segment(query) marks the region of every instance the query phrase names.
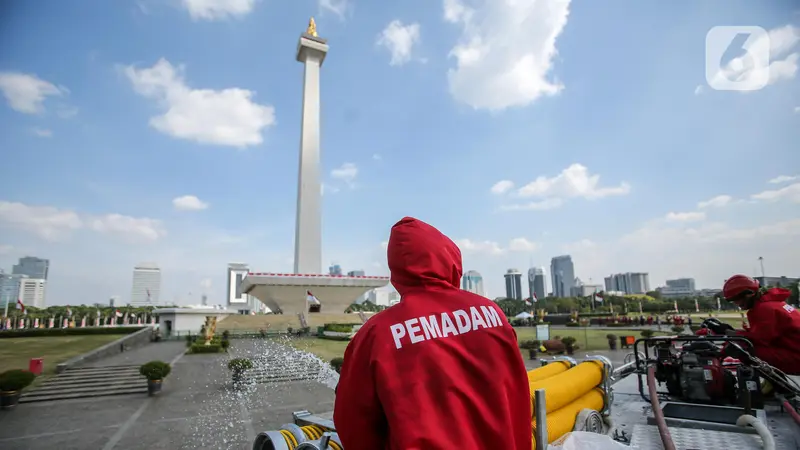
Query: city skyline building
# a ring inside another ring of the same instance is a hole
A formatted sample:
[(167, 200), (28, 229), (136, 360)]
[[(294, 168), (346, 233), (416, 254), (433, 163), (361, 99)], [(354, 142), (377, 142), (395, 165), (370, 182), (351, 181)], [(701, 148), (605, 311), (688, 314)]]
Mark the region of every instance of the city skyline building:
[(20, 298), (20, 284), (22, 279), (28, 278), (27, 275), (19, 274), (7, 274), (0, 268), (0, 309), (5, 310), (7, 303), (9, 309), (15, 308), (16, 299)]
[(12, 267), (12, 275), (23, 275), (33, 279), (42, 279), (47, 280), (49, 273), (49, 260), (37, 257), (27, 256), (19, 258), (18, 263)]
[(484, 281), (482, 275), (478, 272), (474, 270), (468, 270), (462, 277), (461, 284), (461, 288), (466, 291), (482, 296), (485, 296)]
[(542, 301), (547, 295), (546, 276), (545, 267), (533, 267), (528, 269), (528, 279), (529, 295), (531, 298), (536, 297), (537, 301)]
[(157, 264), (153, 263), (141, 263), (134, 267), (133, 274), (131, 295), (129, 304), (132, 306), (158, 306), (161, 292), (161, 271)]
[(47, 281), (44, 279), (40, 279), (24, 277), (19, 279), (19, 298), (26, 307), (33, 307), (41, 309), (46, 308), (46, 287)]
[(365, 271), (363, 270), (351, 270), (353, 271), (348, 271), (347, 274), (348, 277), (361, 277), (365, 276)]
[(523, 300), (522, 283), (522, 274), (516, 269), (508, 269), (506, 274), (504, 275), (505, 279), (506, 293), (506, 298), (514, 299), (519, 300)]
[(563, 255), (551, 258), (551, 276), (553, 297), (562, 298), (570, 296), (574, 286), (575, 274), (574, 265), (570, 255)]
[(623, 292), (627, 294), (644, 294), (650, 291), (649, 274), (641, 272), (629, 272), (614, 274), (604, 278), (604, 286), (606, 291), (610, 291)]

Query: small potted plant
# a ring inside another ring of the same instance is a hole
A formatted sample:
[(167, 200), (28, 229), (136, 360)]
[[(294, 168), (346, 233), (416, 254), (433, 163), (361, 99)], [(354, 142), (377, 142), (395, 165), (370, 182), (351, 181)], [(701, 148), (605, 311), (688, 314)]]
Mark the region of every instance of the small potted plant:
[(616, 335), (612, 334), (607, 334), (606, 337), (608, 341), (609, 349), (612, 350), (617, 350), (617, 342)]
[(224, 330), (222, 333), (222, 339), (225, 340), (229, 340), (230, 338), (230, 334), (229, 330)]
[(21, 394), (21, 390), (30, 385), (35, 380), (35, 375), (30, 371), (18, 369), (6, 371), (0, 374), (0, 409), (6, 410), (11, 409), (17, 405)]
[(234, 385), (238, 385), (242, 384), (246, 380), (244, 375), (246, 371), (252, 369), (254, 366), (253, 362), (248, 358), (234, 358), (229, 361), (227, 366), (230, 371), (231, 369)]
[(343, 364), (343, 358), (341, 357), (334, 357), (330, 362), (331, 367), (338, 373), (341, 373), (341, 369)]
[(140, 374), (147, 378), (148, 384), (148, 395), (153, 396), (160, 392), (161, 390), (163, 379), (170, 374), (171, 368), (169, 364), (161, 361), (152, 361), (142, 365), (140, 368)]
[(566, 352), (569, 355), (574, 355), (574, 350), (578, 347), (574, 344), (576, 343), (576, 339), (574, 337), (568, 336), (561, 339), (561, 342), (564, 344)]
[(537, 340), (525, 340), (520, 343), (520, 348), (528, 351), (530, 361), (531, 360), (536, 360), (538, 355), (539, 347), (540, 349), (541, 343)]

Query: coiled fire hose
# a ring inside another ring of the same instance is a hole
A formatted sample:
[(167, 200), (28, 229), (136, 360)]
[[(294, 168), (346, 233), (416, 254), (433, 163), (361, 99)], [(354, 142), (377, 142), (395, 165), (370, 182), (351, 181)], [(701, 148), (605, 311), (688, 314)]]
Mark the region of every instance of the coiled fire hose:
[(776, 450), (776, 445), (773, 436), (765, 424), (755, 417), (754, 416), (745, 414), (741, 416), (737, 419), (736, 425), (742, 427), (752, 426), (762, 440), (763, 448), (765, 450)]
[(665, 450), (676, 450), (676, 448), (668, 428), (659, 403), (656, 387), (655, 374), (655, 366), (651, 365), (648, 369), (647, 374), (647, 382), (651, 405), (653, 410), (654, 416), (664, 449)]

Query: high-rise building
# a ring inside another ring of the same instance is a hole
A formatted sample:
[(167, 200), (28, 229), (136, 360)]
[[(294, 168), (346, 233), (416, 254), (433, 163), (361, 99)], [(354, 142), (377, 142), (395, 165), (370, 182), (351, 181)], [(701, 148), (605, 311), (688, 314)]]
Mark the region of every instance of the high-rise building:
[(568, 297), (572, 291), (575, 277), (574, 266), (570, 255), (564, 255), (551, 258), (551, 276), (553, 297), (560, 298)]
[(365, 271), (363, 270), (352, 270), (354, 271), (349, 271), (347, 274), (348, 277), (361, 277), (365, 276)]
[(19, 274), (6, 274), (0, 269), (0, 309), (5, 310), (7, 302), (9, 310), (15, 308), (16, 300), (20, 298), (20, 286), (21, 280), (29, 278), (25, 275)]
[(18, 264), (14, 265), (12, 270), (12, 274), (17, 275), (24, 275), (30, 278), (48, 280), (49, 264), (49, 260), (30, 256), (19, 258)]
[(134, 267), (132, 287), (130, 302), (130, 306), (154, 306), (158, 305), (160, 297), (161, 279), (161, 272), (159, 267), (154, 263), (142, 263)]
[(466, 291), (482, 296), (485, 296), (484, 284), (483, 279), (480, 273), (474, 270), (468, 270), (462, 277), (461, 284), (462, 284), (461, 288)]
[(334, 264), (329, 267), (329, 275), (336, 276), (340, 276), (342, 275), (342, 271), (341, 266), (337, 264)]
[(521, 300), (523, 299), (522, 284), (522, 274), (516, 269), (509, 269), (505, 275), (506, 294), (506, 298)]
[(532, 299), (535, 296), (538, 302), (546, 298), (546, 287), (545, 268), (541, 267), (535, 267), (528, 270), (528, 281), (529, 295)]
[(678, 278), (680, 279), (666, 280), (666, 286), (670, 288), (680, 289), (684, 289), (688, 291), (696, 291), (695, 278)]
[(610, 291), (623, 292), (627, 294), (644, 294), (650, 291), (649, 277), (649, 273), (633, 273), (630, 272), (626, 273), (614, 274), (604, 278), (605, 290)]
[(46, 287), (46, 280), (25, 277), (19, 279), (19, 298), (23, 304), (29, 307), (42, 308), (46, 307), (45, 299)]

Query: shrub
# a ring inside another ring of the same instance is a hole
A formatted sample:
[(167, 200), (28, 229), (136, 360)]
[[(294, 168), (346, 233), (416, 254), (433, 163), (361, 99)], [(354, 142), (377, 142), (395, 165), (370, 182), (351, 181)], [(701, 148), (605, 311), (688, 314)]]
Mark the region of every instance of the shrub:
[(214, 344), (206, 345), (202, 343), (194, 343), (190, 348), (190, 353), (194, 354), (211, 353), (219, 353), (223, 350), (220, 344)]
[(220, 341), (220, 345), (223, 350), (226, 351), (227, 351), (230, 345), (230, 344), (229, 340), (225, 339), (224, 339)]
[(649, 338), (653, 337), (655, 331), (648, 329), (640, 331), (641, 336), (645, 338)]
[(234, 358), (228, 362), (227, 366), (229, 370), (234, 371), (242, 371), (252, 369), (254, 366), (253, 362), (248, 358)]
[(230, 334), (229, 330), (224, 330), (222, 333), (222, 339), (225, 340), (229, 340), (230, 336)]
[(577, 342), (576, 338), (575, 338), (571, 336), (569, 336), (562, 338), (561, 341), (566, 347), (575, 346), (574, 344)]
[(161, 361), (152, 361), (142, 365), (140, 368), (140, 374), (146, 377), (150, 381), (162, 380), (170, 374), (171, 368), (169, 364)]
[(607, 334), (606, 337), (609, 340), (616, 340), (617, 336), (613, 334)]
[(568, 327), (578, 327), (581, 325), (577, 322), (569, 322), (565, 325)]
[(673, 332), (677, 333), (681, 333), (686, 329), (682, 326), (672, 326), (671, 329)]
[(360, 324), (349, 323), (347, 324), (333, 323), (328, 323), (324, 325), (324, 331), (337, 332), (350, 333), (353, 331), (353, 327)]
[(328, 336), (322, 335), (324, 336), (318, 336), (318, 338), (323, 339), (337, 341), (347, 341), (351, 340), (351, 337), (347, 336)]
[(541, 345), (540, 341), (536, 340), (524, 340), (519, 343), (519, 347), (522, 349), (531, 350), (537, 350), (539, 349)]
[(337, 358), (333, 358), (330, 362), (331, 367), (338, 373), (340, 373), (342, 365), (343, 365), (343, 358), (341, 357), (335, 357)]
[(287, 332), (289, 335), (293, 334), (294, 329), (291, 327), (287, 327)]
[(18, 369), (12, 369), (4, 372), (0, 374), (0, 391), (5, 392), (19, 391), (32, 383), (36, 376), (30, 371)]
[(143, 327), (89, 327), (85, 328), (42, 328), (18, 330), (8, 330), (0, 331), (0, 339), (5, 338), (32, 337), (64, 336), (67, 335), (97, 335), (130, 334), (145, 328)]
[(268, 334), (266, 329), (261, 329), (260, 328), (259, 333), (262, 338), (266, 338)]
[(624, 327), (629, 326), (629, 324), (621, 323), (610, 323), (606, 324), (607, 327), (611, 327), (620, 328)]

